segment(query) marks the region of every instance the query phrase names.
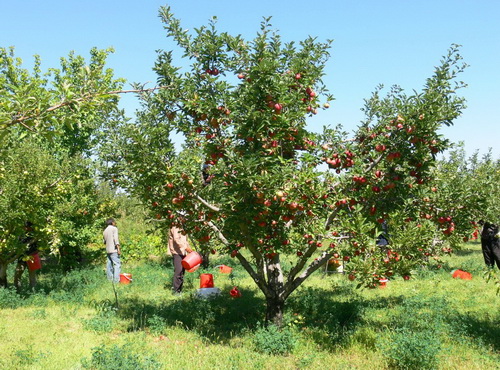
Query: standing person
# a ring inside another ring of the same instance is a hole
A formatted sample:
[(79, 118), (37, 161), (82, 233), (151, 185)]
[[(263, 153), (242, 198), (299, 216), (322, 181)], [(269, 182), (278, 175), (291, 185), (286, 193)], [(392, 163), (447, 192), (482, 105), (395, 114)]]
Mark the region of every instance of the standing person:
[(106, 222), (107, 226), (103, 233), (104, 243), (106, 247), (107, 259), (107, 268), (106, 268), (108, 280), (112, 280), (116, 283), (119, 282), (120, 276), (120, 270), (121, 266), (120, 255), (121, 255), (120, 244), (118, 234), (118, 228), (116, 227), (116, 223), (113, 218), (109, 218)]
[(28, 264), (26, 260), (25, 260), (27, 256), (32, 256), (38, 252), (38, 245), (33, 233), (34, 230), (33, 225), (29, 220), (25, 224), (25, 228), (26, 234), (20, 238), (20, 242), (26, 245), (26, 249), (22, 256), (18, 260), (14, 275), (14, 285), (18, 291), (20, 288), (20, 281), (23, 274), (26, 269), (28, 269), (29, 279), (29, 284), (30, 288), (34, 288), (37, 284), (36, 271), (28, 268)]
[(485, 263), (488, 267), (493, 268), (496, 262), (497, 267), (500, 269), (500, 248), (499, 229), (498, 225), (492, 224), (488, 222), (479, 222), (483, 225), (481, 233), (481, 243), (483, 255)]
[(192, 250), (189, 246), (186, 234), (184, 230), (182, 230), (176, 226), (172, 226), (169, 232), (168, 243), (168, 252), (173, 258), (174, 269), (173, 282), (172, 290), (173, 294), (180, 294), (182, 291), (184, 275), (185, 270), (181, 262), (185, 255), (192, 252)]

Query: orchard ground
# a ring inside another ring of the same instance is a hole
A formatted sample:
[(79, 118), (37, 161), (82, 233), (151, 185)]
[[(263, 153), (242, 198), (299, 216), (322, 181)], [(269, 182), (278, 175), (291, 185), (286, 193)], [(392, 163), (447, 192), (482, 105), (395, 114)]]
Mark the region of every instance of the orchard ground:
[[(179, 297), (170, 295), (171, 268), (170, 261), (126, 262), (122, 271), (133, 274), (133, 284), (117, 286), (118, 309), (112, 287), (105, 277), (103, 260), (98, 259), (87, 267), (64, 275), (47, 264), (39, 275), (39, 285), (35, 292), (22, 291), (20, 295), (9, 289), (0, 289), (1, 368), (38, 369), (112, 368), (133, 369), (161, 368), (170, 369), (201, 368), (210, 369), (335, 368), (384, 369), (389, 367), (457, 369), (497, 369), (500, 362), (500, 315), (495, 285), (484, 280), (485, 270), (479, 242), (466, 243), (455, 255), (445, 257), (441, 269), (434, 265), (416, 272), (408, 282), (400, 278), (389, 281), (385, 289), (360, 289), (344, 275), (316, 272), (287, 303), (284, 328), (287, 339), (272, 331), (263, 329), (261, 322), (266, 308), (264, 297), (236, 260), (216, 255), (212, 257), (210, 268), (186, 275), (185, 294)], [(222, 290), (221, 296), (211, 301), (192, 297), (199, 285), (199, 273), (213, 273), (216, 287)], [(451, 271), (458, 268), (471, 272), (474, 278), (469, 281), (451, 278)], [(218, 273), (216, 267), (220, 263), (234, 267), (232, 275)], [(242, 293), (242, 298), (232, 298), (228, 292), (236, 285)]]

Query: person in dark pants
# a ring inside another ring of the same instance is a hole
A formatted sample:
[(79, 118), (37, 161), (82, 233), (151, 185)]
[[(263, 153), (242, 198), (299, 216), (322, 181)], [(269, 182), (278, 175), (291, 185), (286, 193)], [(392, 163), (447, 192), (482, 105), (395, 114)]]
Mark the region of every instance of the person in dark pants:
[(29, 278), (29, 282), (30, 288), (34, 288), (37, 284), (36, 271), (29, 269), (26, 261), (26, 257), (31, 256), (38, 252), (38, 245), (36, 240), (33, 235), (33, 224), (27, 220), (25, 227), (26, 235), (19, 239), (21, 243), (26, 244), (26, 250), (22, 256), (18, 260), (14, 275), (14, 285), (18, 291), (20, 287), (21, 278), (25, 270), (28, 269)]
[(173, 294), (180, 294), (182, 291), (184, 276), (185, 269), (182, 265), (182, 261), (186, 254), (193, 252), (189, 245), (185, 231), (180, 229), (173, 225), (169, 232), (168, 243), (168, 250), (169, 254), (173, 256), (174, 271), (172, 289)]
[(497, 267), (500, 269), (500, 242), (499, 233), (500, 231), (498, 225), (493, 224), (488, 222), (484, 222), (483, 227), (481, 233), (481, 245), (485, 263), (488, 267), (493, 268), (496, 262)]

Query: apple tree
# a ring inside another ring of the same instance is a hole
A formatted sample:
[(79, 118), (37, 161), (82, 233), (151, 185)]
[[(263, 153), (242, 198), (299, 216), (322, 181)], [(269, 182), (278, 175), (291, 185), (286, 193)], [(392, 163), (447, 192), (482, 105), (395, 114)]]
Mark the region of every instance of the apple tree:
[(14, 56), (14, 49), (0, 49), (0, 162), (0, 285), (5, 286), (7, 282), (6, 272), (8, 264), (23, 256), (26, 246), (18, 242), (24, 233), (24, 223), (30, 220), (35, 226), (35, 236), (39, 241), (40, 248), (55, 251), (59, 248), (85, 243), (90, 237), (89, 225), (95, 230), (97, 220), (101, 217), (107, 202), (102, 203), (97, 192), (90, 157), (97, 141), (100, 128), (110, 120), (121, 119), (121, 115), (117, 108), (118, 99), (116, 95), (104, 93), (122, 88), (123, 80), (114, 78), (112, 70), (104, 68), (108, 51), (92, 50), (89, 62), (73, 53), (62, 59), (60, 68), (52, 68), (42, 73), (40, 59), (36, 57), (32, 72), (22, 67), (22, 61)]
[[(31, 140), (25, 140), (7, 153), (0, 161), (0, 286), (7, 286), (7, 266), (22, 256), (27, 247), (19, 241), (25, 233), (24, 226), (27, 220), (34, 224), (34, 237), (39, 240), (48, 240), (48, 234), (45, 229), (46, 222), (60, 188), (61, 168), (53, 165), (53, 159), (50, 152), (41, 148)], [(41, 244), (41, 248), (47, 247)]]
[[(394, 87), (383, 97), (382, 86), (367, 100), (364, 109), (366, 117), (351, 136), (340, 127), (326, 127), (322, 133), (308, 131), (307, 119), (329, 108), (332, 98), (322, 81), (331, 43), (309, 38), (298, 43), (282, 41), (266, 19), (253, 40), (218, 32), (214, 20), (190, 33), (184, 30), (168, 8), (161, 8), (160, 13), (168, 36), (175, 41), (190, 65), (183, 69), (174, 65), (174, 52), (160, 51), (154, 69), (158, 75), (159, 90), (141, 94), (142, 108), (135, 120), (111, 129), (108, 134), (113, 150), (104, 153), (109, 162), (109, 176), (118, 179), (120, 185), (142, 200), (149, 209), (151, 219), (162, 229), (178, 224), (204, 248), (214, 248), (237, 259), (264, 295), (267, 303), (267, 319), (280, 325), (286, 300), (309, 276), (333, 257), (347, 261), (348, 273), (362, 285), (374, 287), (380, 277), (400, 274), (409, 277), (412, 270), (440, 252), (433, 243), (432, 217), (420, 222), (420, 216), (425, 209), (436, 155), (448, 147), (449, 142), (438, 134), (440, 126), (452, 124), (464, 107), (464, 100), (455, 93), (463, 84), (454, 80), (464, 67), (456, 46), (452, 47), (420, 92), (407, 96), (400, 87)], [(391, 246), (377, 246), (375, 242), (382, 229), (388, 224)], [(178, 155), (172, 142), (175, 132), (184, 136), (183, 149)], [(284, 258), (293, 262), (290, 268), (281, 263)]]
[(59, 135), (75, 144), (87, 145), (96, 137), (92, 137), (102, 119), (115, 110), (124, 80), (115, 78), (112, 70), (106, 67), (106, 58), (113, 50), (101, 50), (94, 48), (90, 51), (90, 58), (88, 62), (83, 57), (72, 52), (66, 57), (61, 58), (60, 68), (49, 68), (45, 73), (42, 69), (40, 56), (35, 56), (33, 70), (23, 69), (23, 61), (15, 55), (15, 48), (1, 48), (0, 49), (0, 137), (4, 137), (19, 127), (24, 134), (35, 133), (48, 137)]

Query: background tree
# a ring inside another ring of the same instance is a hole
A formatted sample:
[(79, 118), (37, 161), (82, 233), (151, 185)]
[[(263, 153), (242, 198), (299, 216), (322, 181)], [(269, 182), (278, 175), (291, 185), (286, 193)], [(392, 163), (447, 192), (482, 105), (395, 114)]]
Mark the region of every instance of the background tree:
[(72, 52), (66, 57), (61, 58), (61, 68), (51, 68), (46, 72), (41, 71), (41, 58), (36, 55), (32, 71), (23, 68), (21, 59), (15, 57), (14, 47), (8, 49), (0, 47), (0, 134), (3, 138), (14, 128), (24, 128), (26, 132), (38, 132), (49, 137), (59, 133), (68, 146), (79, 145), (79, 149), (88, 149), (95, 130), (100, 122), (115, 109), (118, 101), (117, 90), (121, 90), (124, 80), (114, 78), (112, 69), (105, 68), (105, 62), (112, 49), (102, 50), (94, 48), (90, 51), (90, 59), (87, 63), (83, 56), (76, 55)]
[(59, 247), (67, 254), (70, 250), (87, 243), (96, 231), (97, 222), (104, 217), (103, 213), (109, 208), (109, 200), (103, 200), (97, 191), (91, 155), (97, 141), (100, 128), (113, 119), (121, 119), (122, 114), (117, 108), (118, 99), (116, 95), (104, 93), (122, 88), (123, 80), (114, 78), (112, 70), (105, 68), (105, 62), (110, 50), (101, 51), (92, 48), (89, 62), (73, 53), (61, 60), (61, 67), (42, 72), (40, 58), (36, 57), (32, 72), (22, 68), (22, 61), (14, 56), (14, 50), (1, 48), (0, 56), (0, 179), (0, 284), (7, 285), (7, 265), (23, 255), (25, 247), (18, 241), (24, 232), (23, 227), (26, 221), (34, 222), (36, 235), (42, 248), (57, 251)]
[[(125, 124), (108, 133), (113, 151), (104, 154), (110, 163), (109, 170), (124, 188), (144, 202), (159, 227), (166, 229), (172, 225), (180, 225), (205, 248), (213, 248), (237, 258), (265, 296), (267, 304), (267, 319), (280, 325), (285, 301), (296, 288), (335, 254), (344, 259), (351, 274), (365, 285), (374, 286), (380, 277), (403, 272), (408, 278), (413, 267), (423, 263), (436, 253), (431, 226), (417, 221), (426, 205), (436, 154), (447, 148), (449, 143), (437, 133), (441, 125), (451, 125), (464, 107), (464, 100), (454, 94), (464, 84), (453, 82), (463, 69), (457, 47), (453, 46), (419, 93), (408, 96), (398, 87), (392, 88), (386, 97), (381, 96), (381, 86), (365, 104), (366, 118), (351, 138), (339, 127), (319, 133), (308, 132), (306, 119), (328, 107), (332, 99), (322, 81), (324, 66), (328, 58), (330, 42), (322, 43), (311, 37), (299, 43), (284, 43), (265, 19), (255, 40), (248, 42), (237, 36), (217, 32), (214, 20), (190, 34), (184, 30), (168, 8), (161, 8), (160, 14), (169, 37), (175, 40), (191, 63), (185, 72), (173, 65), (173, 52), (160, 52), (155, 67), (162, 90), (141, 94), (143, 107), (136, 122)], [(378, 248), (374, 243), (384, 222), (389, 224), (392, 241), (390, 248)], [(179, 156), (175, 151), (171, 136), (174, 132), (182, 134), (185, 140)], [(295, 256), (291, 268), (281, 264), (282, 254)], [(201, 180), (202, 165), (206, 165), (211, 180), (208, 185)]]

